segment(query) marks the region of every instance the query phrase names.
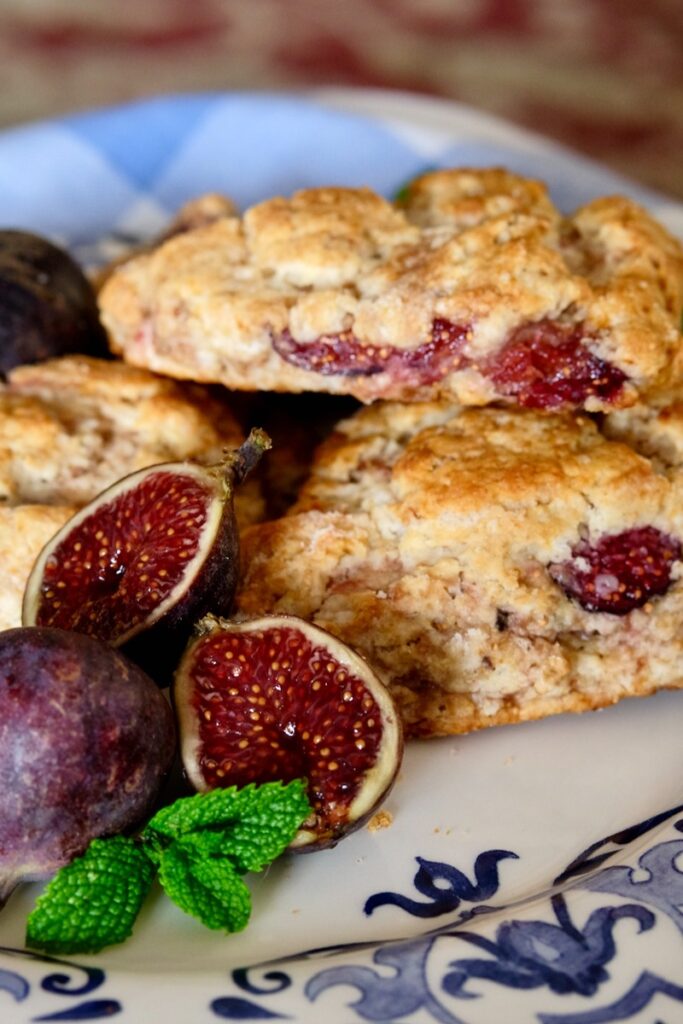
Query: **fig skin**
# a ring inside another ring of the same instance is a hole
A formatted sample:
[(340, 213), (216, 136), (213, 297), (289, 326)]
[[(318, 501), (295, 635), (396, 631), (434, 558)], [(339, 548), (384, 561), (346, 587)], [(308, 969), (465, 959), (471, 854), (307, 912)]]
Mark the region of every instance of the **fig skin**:
[(15, 366), (31, 363), (66, 354), (80, 352), (102, 357), (110, 357), (104, 329), (101, 324), (94, 292), (80, 267), (65, 251), (40, 236), (25, 231), (6, 229), (0, 231), (0, 375), (4, 375)]
[(18, 882), (45, 878), (83, 852), (93, 838), (126, 832), (145, 819), (155, 802), (176, 750), (173, 712), (157, 687), (139, 668), (105, 644), (83, 635), (51, 628), (23, 627), (0, 632), (0, 907)]

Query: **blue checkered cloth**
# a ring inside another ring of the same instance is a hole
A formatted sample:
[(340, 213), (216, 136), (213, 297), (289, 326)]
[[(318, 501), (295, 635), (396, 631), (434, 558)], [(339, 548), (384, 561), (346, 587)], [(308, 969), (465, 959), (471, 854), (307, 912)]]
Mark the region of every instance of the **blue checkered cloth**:
[(101, 239), (131, 240), (147, 237), (163, 227), (174, 210), (189, 198), (210, 190), (227, 194), (242, 208), (266, 197), (316, 185), (367, 185), (389, 196), (414, 175), (432, 167), (499, 165), (547, 181), (556, 204), (568, 211), (599, 194), (622, 191), (647, 204), (657, 205), (657, 196), (584, 159), (552, 145), (511, 144), (509, 125), (498, 143), (489, 118), (484, 132), (477, 132), (476, 118), (465, 118), (463, 129), (441, 134), (396, 120), (360, 116), (327, 107), (323, 102), (290, 95), (239, 93), (170, 96), (16, 128), (0, 133), (0, 226), (35, 230), (65, 244), (87, 262), (107, 255)]

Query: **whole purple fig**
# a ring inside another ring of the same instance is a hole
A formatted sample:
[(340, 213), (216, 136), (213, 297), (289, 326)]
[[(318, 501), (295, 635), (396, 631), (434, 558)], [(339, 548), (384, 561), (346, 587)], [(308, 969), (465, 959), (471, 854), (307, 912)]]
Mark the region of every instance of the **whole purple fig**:
[(156, 685), (140, 669), (111, 647), (90, 637), (53, 628), (27, 627), (0, 632), (0, 906), (19, 881), (45, 878), (83, 852), (93, 838), (126, 831), (142, 820), (152, 807), (175, 752), (175, 728), (171, 709)]
[(0, 377), (16, 366), (79, 351), (106, 358), (109, 354), (105, 333), (100, 321), (95, 294), (83, 271), (68, 253), (45, 238), (26, 231), (0, 229)]

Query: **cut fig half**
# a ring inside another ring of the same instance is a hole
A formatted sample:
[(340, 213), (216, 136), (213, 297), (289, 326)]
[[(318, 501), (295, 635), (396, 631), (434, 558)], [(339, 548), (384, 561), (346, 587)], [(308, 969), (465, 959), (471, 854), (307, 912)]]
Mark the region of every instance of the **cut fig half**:
[(178, 719), (183, 767), (191, 784), (200, 792), (227, 786), (306, 778), (313, 812), (291, 844), (293, 849), (304, 851), (330, 846), (368, 820), (388, 793), (396, 777), (403, 753), (403, 738), (400, 718), (388, 691), (367, 663), (357, 654), (327, 632), (296, 617), (281, 616), (234, 623), (207, 615), (197, 626), (198, 635), (188, 646), (175, 675), (173, 697)]
[(258, 461), (271, 442), (263, 432), (255, 429), (241, 447), (228, 453), (220, 464), (209, 467), (187, 462), (159, 464), (136, 472), (115, 483), (72, 517), (41, 551), (28, 580), (23, 601), (23, 624), (57, 627), (93, 636), (117, 647), (129, 644), (144, 633), (145, 644), (153, 636), (160, 658), (167, 642), (180, 653), (195, 619), (210, 610), (228, 615), (233, 601), (239, 567), (238, 536), (233, 509), (234, 489)]

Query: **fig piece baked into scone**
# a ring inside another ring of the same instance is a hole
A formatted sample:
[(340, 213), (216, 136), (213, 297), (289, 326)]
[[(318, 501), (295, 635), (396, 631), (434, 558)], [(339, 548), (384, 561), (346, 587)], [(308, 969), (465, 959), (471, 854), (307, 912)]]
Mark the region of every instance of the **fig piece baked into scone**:
[[(140, 468), (160, 462), (191, 458), (206, 462), (218, 461), (224, 448), (237, 446), (243, 439), (241, 429), (226, 403), (212, 396), (205, 387), (181, 384), (117, 362), (73, 356), (15, 369), (0, 387), (0, 563), (3, 569), (0, 591), (0, 630), (21, 624), (21, 603), (27, 576), (41, 548), (76, 510), (117, 479)], [(248, 483), (238, 501), (237, 515), (242, 524), (255, 521), (263, 513), (258, 489)]]
[(683, 263), (681, 245), (636, 204), (622, 197), (598, 199), (565, 218), (554, 208), (543, 185), (498, 169), (435, 171), (415, 180), (398, 203), (391, 203), (367, 189), (314, 188), (254, 205), (241, 217), (229, 213), (170, 238), (114, 270), (100, 292), (100, 307), (113, 349), (131, 363), (180, 378), (221, 383), (232, 389), (347, 394), (366, 402), (379, 398), (409, 401), (447, 397), (472, 406), (501, 400), (531, 408), (607, 410), (629, 405), (673, 380), (680, 370)]
[(680, 484), (625, 444), (606, 439), (589, 417), (554, 415), (508, 408), (462, 409), (442, 403), (379, 403), (342, 422), (320, 450), (310, 478), (289, 516), (249, 528), (243, 537), (245, 572), (239, 605), (242, 615), (296, 613), (331, 631), (363, 654), (393, 691), (410, 735), (433, 736), (610, 705), (622, 698), (683, 685), (683, 507)]

